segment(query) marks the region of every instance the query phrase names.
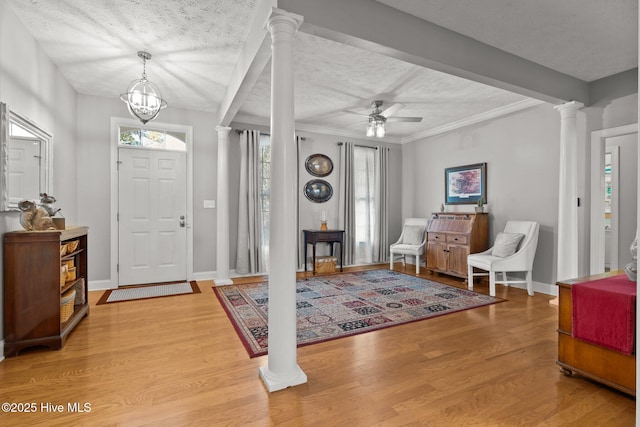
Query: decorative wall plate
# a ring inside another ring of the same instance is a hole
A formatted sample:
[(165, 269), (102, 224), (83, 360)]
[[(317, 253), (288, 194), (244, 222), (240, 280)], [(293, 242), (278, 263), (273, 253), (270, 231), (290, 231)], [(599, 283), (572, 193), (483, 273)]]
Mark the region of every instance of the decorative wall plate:
[(323, 180), (319, 179), (315, 179), (307, 182), (304, 187), (304, 193), (307, 198), (311, 201), (315, 203), (323, 203), (329, 200), (332, 196), (333, 190), (331, 185), (327, 182)]
[(311, 175), (319, 177), (323, 177), (328, 176), (332, 172), (333, 168), (333, 164), (331, 160), (328, 156), (321, 154), (312, 154), (306, 159), (305, 164), (306, 169)]

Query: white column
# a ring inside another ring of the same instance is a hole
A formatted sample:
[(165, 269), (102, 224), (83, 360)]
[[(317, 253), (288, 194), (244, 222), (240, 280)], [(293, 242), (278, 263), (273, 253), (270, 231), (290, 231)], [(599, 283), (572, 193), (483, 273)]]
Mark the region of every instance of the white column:
[(216, 256), (216, 278), (214, 282), (216, 286), (232, 284), (229, 271), (229, 212), (228, 208), (229, 202), (228, 155), (229, 133), (230, 127), (217, 126), (216, 129), (218, 136), (217, 188), (217, 220), (216, 227), (217, 233)]
[(575, 101), (573, 101), (554, 107), (560, 112), (561, 118), (560, 156), (559, 191), (558, 243), (557, 274), (557, 280), (565, 280), (577, 277), (579, 273), (578, 268), (579, 251), (578, 242), (578, 208), (577, 204), (578, 194), (578, 149), (577, 126), (577, 111), (585, 105)]
[(295, 220), (296, 182), (296, 157), (294, 109), (293, 39), (296, 31), (302, 21), (302, 17), (273, 7), (267, 24), (272, 40), (271, 83), (271, 172), (270, 213), (268, 331), (269, 329), (268, 365), (258, 369), (260, 376), (270, 392), (305, 383), (307, 382), (307, 377), (297, 364), (296, 327), (296, 240)]

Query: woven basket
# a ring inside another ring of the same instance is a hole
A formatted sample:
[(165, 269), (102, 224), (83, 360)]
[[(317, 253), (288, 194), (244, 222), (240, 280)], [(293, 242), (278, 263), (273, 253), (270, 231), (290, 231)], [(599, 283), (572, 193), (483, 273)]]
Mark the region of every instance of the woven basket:
[(68, 266), (65, 264), (66, 265), (61, 265), (60, 274), (60, 286), (62, 287), (64, 286), (66, 281), (67, 281), (68, 270)]
[(336, 263), (337, 259), (333, 256), (316, 256), (315, 267), (317, 273), (331, 273), (335, 272)]
[(66, 243), (67, 247), (67, 253), (71, 253), (77, 250), (77, 249), (79, 245), (79, 240), (74, 240)]
[(74, 311), (75, 296), (76, 292), (74, 288), (71, 289), (64, 293), (61, 298), (60, 317), (60, 322), (63, 323), (67, 321), (70, 318)]
[(72, 268), (68, 268), (66, 280), (68, 281), (72, 281), (76, 279), (76, 267), (70, 267)]

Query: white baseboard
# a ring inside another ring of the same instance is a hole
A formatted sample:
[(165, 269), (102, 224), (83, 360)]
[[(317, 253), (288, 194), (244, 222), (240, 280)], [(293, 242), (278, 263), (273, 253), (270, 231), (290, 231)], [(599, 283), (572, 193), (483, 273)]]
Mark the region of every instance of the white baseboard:
[(5, 343), (4, 339), (0, 341), (0, 363), (5, 360), (4, 353), (4, 343)]
[[(193, 280), (200, 281), (211, 280), (216, 282), (216, 278), (217, 274), (216, 271), (208, 271), (204, 272), (198, 272), (193, 274)], [(238, 274), (235, 270), (230, 270), (229, 274), (230, 278), (246, 277), (250, 277), (262, 275), (263, 273), (242, 274)], [(232, 283), (229, 279), (228, 283), (226, 279), (224, 284), (231, 284)]]
[(198, 281), (213, 280), (215, 279), (216, 273), (215, 271), (204, 271), (206, 272), (201, 272), (193, 273), (193, 277), (192, 280)]
[[(554, 284), (548, 284), (534, 281), (533, 284), (534, 292), (546, 294), (554, 296), (558, 296), (558, 287)], [(97, 280), (89, 282), (89, 291), (115, 289), (118, 287), (112, 284), (111, 280)], [(194, 273), (192, 280), (199, 281), (212, 280), (215, 284), (216, 275), (216, 271), (207, 271)], [(263, 275), (263, 273), (248, 274), (246, 275), (239, 274), (234, 270), (230, 270), (230, 277), (247, 277)], [(511, 284), (510, 286), (522, 289), (526, 289), (526, 284)], [(406, 264), (415, 265), (408, 262)], [(226, 282), (221, 284), (227, 284)]]
[(113, 285), (111, 280), (93, 280), (88, 282), (88, 290), (91, 291), (97, 291), (104, 290), (115, 289), (118, 287), (114, 285)]
[[(558, 296), (558, 289), (556, 285), (554, 285), (533, 281), (533, 287), (534, 293), (540, 293), (554, 296)], [(508, 286), (526, 290), (526, 283), (515, 283)], [(496, 286), (505, 286), (498, 283), (497, 282)]]
[[(539, 282), (533, 281), (533, 287), (534, 293), (541, 293), (554, 296), (558, 296), (558, 287), (554, 284), (550, 284)], [(516, 283), (514, 284), (510, 284), (509, 286), (517, 288), (526, 290), (526, 283)], [(407, 262), (408, 265), (416, 265), (411, 263)], [(504, 286), (505, 285), (496, 284), (500, 286)]]

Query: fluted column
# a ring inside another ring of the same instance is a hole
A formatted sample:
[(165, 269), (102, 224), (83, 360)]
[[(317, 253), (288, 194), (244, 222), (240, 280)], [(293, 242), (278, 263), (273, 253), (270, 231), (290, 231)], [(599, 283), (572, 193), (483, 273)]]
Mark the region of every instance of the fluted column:
[(217, 188), (217, 219), (216, 228), (217, 232), (216, 257), (216, 278), (214, 282), (216, 286), (231, 284), (229, 269), (229, 184), (228, 161), (228, 151), (230, 127), (219, 126), (215, 127), (218, 135)]
[(296, 204), (296, 180), (291, 178), (296, 176), (296, 155), (294, 109), (293, 38), (302, 20), (301, 16), (274, 8), (267, 22), (272, 41), (271, 82), (271, 170), (270, 212), (268, 328), (269, 332), (268, 365), (259, 369), (260, 376), (270, 392), (301, 384), (307, 382), (307, 377), (297, 364), (296, 327), (296, 262), (297, 258), (295, 220)]
[(579, 251), (578, 242), (578, 208), (577, 204), (578, 194), (578, 148), (577, 125), (577, 111), (585, 105), (578, 102), (573, 101), (554, 107), (560, 112), (561, 120), (560, 155), (559, 159), (560, 167), (559, 179), (560, 183), (559, 194), (558, 241), (557, 276), (557, 280), (565, 280), (577, 277), (579, 273), (578, 268)]

